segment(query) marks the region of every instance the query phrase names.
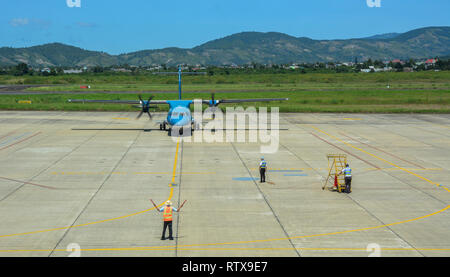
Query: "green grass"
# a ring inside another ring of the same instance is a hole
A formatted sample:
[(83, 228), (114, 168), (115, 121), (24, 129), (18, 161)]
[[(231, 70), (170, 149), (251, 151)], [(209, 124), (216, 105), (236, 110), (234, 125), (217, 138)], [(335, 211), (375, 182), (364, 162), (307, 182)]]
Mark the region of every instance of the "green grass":
[[(450, 86), (450, 71), (443, 71), (439, 72), (429, 71), (405, 73), (388, 72), (378, 73), (317, 73), (299, 74), (295, 73), (279, 74), (239, 74), (206, 76), (200, 75), (187, 75), (183, 76), (183, 85), (198, 85), (205, 84), (211, 86), (250, 84), (261, 84), (274, 87), (285, 84), (290, 85), (295, 85), (303, 87), (314, 87), (321, 86), (325, 87), (348, 86), (385, 86), (386, 84), (413, 85), (423, 85)], [(148, 73), (141, 73), (134, 75), (130, 73), (109, 73), (91, 74), (77, 74), (54, 76), (20, 76), (0, 75), (0, 84), (38, 84), (61, 85), (69, 85), (88, 84), (92, 86), (102, 84), (109, 85), (109, 84), (125, 86), (140, 85), (177, 85), (177, 76), (155, 75)]]
[[(450, 90), (423, 91), (419, 90), (388, 90), (384, 91), (362, 90), (327, 91), (263, 92), (216, 93), (216, 99), (263, 98), (271, 97), (276, 98), (288, 97), (290, 101), (281, 101), (266, 103), (246, 103), (240, 106), (246, 107), (251, 106), (259, 107), (264, 106), (280, 107), (280, 112), (331, 112), (370, 113), (450, 113)], [(132, 111), (137, 109), (129, 105), (86, 103), (68, 103), (67, 99), (84, 99), (133, 100), (137, 99), (137, 95), (131, 94), (115, 94), (94, 93), (90, 94), (50, 94), (28, 95), (0, 95), (0, 109), (5, 110), (54, 110), (77, 111)], [(182, 94), (184, 99), (209, 99), (209, 95), (202, 93), (187, 93)], [(154, 94), (154, 99), (177, 99), (177, 94)], [(167, 111), (167, 105), (160, 105), (156, 111)], [(30, 100), (33, 104), (17, 104), (21, 100)], [(235, 105), (221, 105), (222, 108)]]
[[(183, 81), (183, 99), (193, 99), (198, 98), (209, 99), (210, 95), (198, 92), (216, 92), (216, 99), (263, 98), (280, 98), (289, 97), (290, 101), (263, 103), (249, 103), (241, 106), (278, 106), (281, 112), (339, 112), (364, 113), (450, 113), (450, 71), (429, 72), (355, 74), (351, 73), (339, 74), (250, 74), (207, 76), (184, 76)], [(33, 84), (60, 84), (55, 86), (32, 87), (27, 90), (44, 93), (37, 95), (0, 95), (0, 110), (54, 110), (77, 111), (130, 111), (137, 110), (129, 105), (97, 104), (69, 104), (66, 99), (137, 99), (138, 92), (144, 92), (144, 98), (152, 92), (175, 92), (173, 93), (154, 93), (155, 99), (177, 99), (177, 76), (163, 76), (148, 74), (133, 75), (129, 74), (83, 74), (45, 77), (39, 76), (29, 76), (19, 77), (0, 75), (0, 84), (22, 83)], [(107, 94), (102, 91), (133, 91), (137, 94)], [(44, 94), (48, 91), (75, 92), (83, 92), (83, 94)], [(31, 100), (33, 104), (18, 104), (18, 100)], [(160, 105), (157, 111), (167, 111), (167, 105)], [(79, 88), (81, 84), (92, 86), (88, 90)], [(392, 88), (386, 89), (387, 83)], [(229, 93), (220, 93), (225, 90)]]

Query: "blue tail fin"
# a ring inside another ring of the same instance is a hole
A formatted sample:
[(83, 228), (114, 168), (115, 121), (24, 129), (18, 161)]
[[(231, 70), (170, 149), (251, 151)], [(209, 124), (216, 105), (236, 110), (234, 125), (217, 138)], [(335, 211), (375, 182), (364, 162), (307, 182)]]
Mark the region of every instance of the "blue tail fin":
[(181, 66), (179, 66), (178, 73), (179, 89), (179, 100), (183, 99), (182, 98), (182, 89), (181, 85), (182, 87), (181, 74), (182, 76)]

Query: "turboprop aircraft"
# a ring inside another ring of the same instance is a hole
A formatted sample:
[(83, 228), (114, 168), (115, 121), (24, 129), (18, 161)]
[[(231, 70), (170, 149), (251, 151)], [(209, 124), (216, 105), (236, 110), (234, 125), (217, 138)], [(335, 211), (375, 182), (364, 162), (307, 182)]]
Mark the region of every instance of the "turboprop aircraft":
[[(179, 87), (178, 91), (179, 93), (178, 100), (153, 100), (153, 95), (147, 100), (142, 99), (141, 95), (138, 96), (139, 100), (95, 100), (73, 99), (69, 99), (68, 102), (73, 103), (98, 103), (121, 104), (131, 104), (142, 109), (136, 118), (139, 119), (146, 112), (152, 120), (152, 116), (150, 112), (151, 105), (165, 104), (169, 104), (169, 110), (166, 119), (160, 123), (160, 130), (168, 130), (170, 136), (172, 131), (172, 127), (176, 127), (176, 128), (181, 136), (183, 133), (183, 129), (187, 127), (196, 130), (200, 128), (199, 124), (195, 122), (191, 114), (190, 107), (194, 100), (182, 100), (181, 79), (182, 71), (180, 66), (177, 73), (178, 75)], [(204, 103), (213, 109), (212, 113), (214, 118), (214, 109), (220, 104), (252, 102), (258, 102), (281, 101), (288, 100), (288, 98), (268, 98), (246, 99), (230, 99), (214, 100), (214, 94), (212, 94), (211, 100), (201, 100), (203, 105)]]

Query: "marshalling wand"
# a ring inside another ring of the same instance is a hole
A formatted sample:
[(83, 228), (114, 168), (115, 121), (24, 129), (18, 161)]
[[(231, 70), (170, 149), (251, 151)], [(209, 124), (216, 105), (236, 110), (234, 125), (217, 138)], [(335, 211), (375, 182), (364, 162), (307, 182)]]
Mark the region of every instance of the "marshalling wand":
[(150, 200), (154, 206), (156, 210), (157, 211), (158, 211), (158, 207), (157, 206), (153, 201), (151, 198)]
[(180, 207), (178, 209), (178, 213), (180, 210), (186, 202), (188, 200), (184, 200), (184, 201)]

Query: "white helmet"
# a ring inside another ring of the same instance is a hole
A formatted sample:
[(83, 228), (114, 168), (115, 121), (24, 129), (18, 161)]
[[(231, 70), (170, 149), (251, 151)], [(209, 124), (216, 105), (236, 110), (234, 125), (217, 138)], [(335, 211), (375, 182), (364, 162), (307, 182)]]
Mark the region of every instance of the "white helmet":
[(171, 206), (172, 204), (172, 202), (168, 200), (168, 202), (167, 200), (165, 204), (167, 205), (165, 206)]

